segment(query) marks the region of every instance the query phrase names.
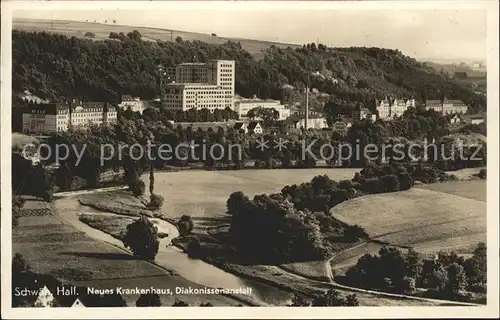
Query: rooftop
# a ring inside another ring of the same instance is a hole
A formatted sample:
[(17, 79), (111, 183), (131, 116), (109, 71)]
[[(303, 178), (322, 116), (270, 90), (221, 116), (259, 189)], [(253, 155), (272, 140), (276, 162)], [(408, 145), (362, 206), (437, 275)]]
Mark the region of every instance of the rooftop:
[(267, 99), (269, 100), (253, 99), (243, 99), (236, 102), (243, 103), (271, 103), (280, 104), (280, 102), (279, 100), (275, 100)]

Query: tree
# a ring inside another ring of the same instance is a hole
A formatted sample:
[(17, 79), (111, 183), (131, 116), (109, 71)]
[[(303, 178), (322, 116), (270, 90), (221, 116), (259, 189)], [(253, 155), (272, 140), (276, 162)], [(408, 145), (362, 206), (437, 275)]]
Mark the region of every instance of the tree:
[(233, 192), (228, 199), (226, 204), (227, 208), (227, 212), (231, 215), (235, 216), (239, 214), (242, 210), (244, 210), (245, 205), (248, 203), (249, 199), (245, 196), (243, 192), (239, 191), (235, 192)]
[(178, 36), (175, 38), (175, 42), (178, 43), (182, 43), (183, 41), (182, 37)]
[(86, 32), (84, 36), (86, 38), (95, 38), (95, 33), (91, 32)]
[(485, 243), (480, 242), (474, 251), (473, 256), (466, 260), (463, 265), (465, 271), (467, 276), (469, 286), (485, 286), (487, 278), (487, 252)]
[(177, 224), (177, 226), (179, 230), (180, 235), (182, 235), (183, 236), (191, 233), (194, 227), (194, 224), (190, 216), (188, 215), (183, 215)]
[(147, 218), (143, 216), (128, 225), (126, 232), (122, 240), (125, 246), (131, 249), (135, 256), (145, 260), (153, 261), (158, 251), (159, 247), (158, 234), (156, 226)]
[(142, 36), (142, 34), (138, 31), (137, 30), (133, 30), (133, 31), (128, 33), (127, 36), (130, 40), (139, 41), (141, 40)]
[(481, 169), (478, 174), (478, 177), (482, 179), (486, 179), (487, 175), (487, 170), (485, 169)]
[(151, 293), (149, 294), (141, 294), (141, 295), (136, 302), (136, 306), (139, 307), (154, 307), (161, 306), (161, 302), (160, 298), (158, 294)]
[(150, 201), (147, 206), (148, 208), (152, 210), (156, 210), (160, 209), (163, 205), (164, 201), (164, 199), (161, 195), (153, 194), (150, 197)]
[(114, 32), (110, 32), (109, 36), (107, 37), (110, 39), (119, 39), (119, 37), (118, 33)]
[(145, 183), (141, 180), (140, 180), (131, 186), (131, 190), (134, 195), (134, 196), (138, 197), (144, 195), (146, 186), (145, 187)]

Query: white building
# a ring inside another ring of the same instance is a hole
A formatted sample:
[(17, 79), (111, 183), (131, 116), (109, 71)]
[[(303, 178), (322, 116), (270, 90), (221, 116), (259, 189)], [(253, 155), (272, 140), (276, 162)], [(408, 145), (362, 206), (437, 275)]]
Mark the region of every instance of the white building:
[(165, 108), (175, 110), (187, 110), (192, 108), (201, 109), (206, 108), (213, 112), (216, 109), (224, 109), (228, 107), (234, 110), (235, 61), (231, 60), (212, 60), (205, 63), (183, 63), (176, 66), (174, 74), (174, 68), (170, 68), (163, 76), (162, 81), (162, 104)]
[(403, 115), (406, 110), (411, 107), (415, 109), (416, 105), (415, 99), (388, 99), (387, 97), (383, 100), (376, 100), (376, 108), (381, 119), (392, 119), (395, 117), (399, 117)]
[(138, 112), (142, 114), (142, 113), (146, 107), (144, 101), (142, 101), (137, 97), (133, 97), (129, 95), (122, 95), (121, 102), (118, 106), (119, 107), (124, 110), (128, 110), (130, 107), (133, 112)]
[(28, 133), (50, 134), (51, 133), (66, 131), (70, 125), (77, 127), (84, 127), (93, 124), (102, 125), (116, 122), (117, 118), (117, 113), (116, 108), (107, 103), (99, 102), (80, 102), (75, 100), (72, 104), (63, 103), (33, 104), (29, 105), (23, 112), (22, 118), (23, 124), (23, 132)]
[[(328, 123), (326, 118), (324, 117), (309, 117), (307, 121), (307, 129), (321, 129), (328, 128)], [(306, 124), (305, 118), (301, 118), (295, 125), (295, 129), (300, 129), (305, 128), (305, 122)]]
[(251, 110), (255, 108), (271, 109), (275, 109), (279, 114), (278, 120), (283, 120), (287, 119), (290, 115), (290, 110), (280, 103), (280, 101), (274, 100), (247, 99), (241, 99), (243, 100), (236, 101), (234, 110), (238, 113), (239, 120), (247, 120), (248, 118), (247, 114)]

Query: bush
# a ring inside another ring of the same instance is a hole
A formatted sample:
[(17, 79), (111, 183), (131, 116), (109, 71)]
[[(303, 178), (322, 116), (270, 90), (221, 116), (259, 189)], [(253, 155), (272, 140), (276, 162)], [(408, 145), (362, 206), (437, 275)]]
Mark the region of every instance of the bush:
[(150, 197), (150, 201), (147, 207), (153, 210), (157, 210), (162, 207), (163, 203), (164, 203), (164, 199), (161, 195), (153, 194)]
[(287, 306), (300, 307), (307, 307), (311, 306), (311, 302), (301, 295), (296, 293), (295, 293), (292, 298), (292, 303), (289, 305)]
[(200, 307), (212, 307), (213, 305), (209, 302), (205, 302), (207, 303), (202, 303), (201, 302)]
[(482, 179), (486, 179), (487, 177), (487, 170), (485, 169), (481, 169), (478, 174), (478, 177)]
[(404, 278), (398, 281), (394, 284), (397, 291), (397, 292), (405, 294), (412, 293), (416, 288), (416, 284), (415, 279), (408, 277), (404, 277)]
[(201, 248), (201, 244), (198, 238), (199, 237), (194, 237), (189, 243), (187, 247), (187, 253), (190, 258), (199, 258), (200, 256)]
[(178, 299), (177, 298), (172, 306), (177, 307), (186, 307), (190, 305), (185, 302), (181, 300)]
[(122, 240), (125, 246), (131, 249), (135, 256), (143, 259), (153, 261), (159, 249), (159, 245), (157, 229), (149, 219), (145, 217), (141, 217), (127, 226), (127, 230)]
[(12, 276), (19, 276), (19, 275), (28, 271), (31, 269), (28, 263), (27, 263), (22, 255), (18, 253), (15, 253), (12, 260)]
[(151, 293), (152, 294), (141, 294), (141, 295), (136, 302), (136, 306), (139, 307), (154, 307), (161, 306), (161, 301), (159, 296), (160, 295)]

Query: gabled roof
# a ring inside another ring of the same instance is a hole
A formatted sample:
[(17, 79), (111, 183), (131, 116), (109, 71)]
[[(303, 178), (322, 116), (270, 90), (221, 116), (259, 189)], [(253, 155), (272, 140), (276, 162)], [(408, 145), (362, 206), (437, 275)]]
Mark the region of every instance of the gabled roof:
[(235, 123), (235, 124), (233, 128), (236, 130), (244, 129), (246, 125), (246, 124), (242, 122), (239, 122)]

